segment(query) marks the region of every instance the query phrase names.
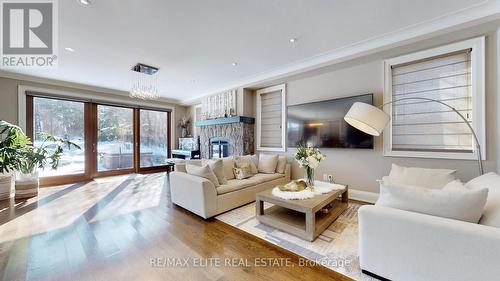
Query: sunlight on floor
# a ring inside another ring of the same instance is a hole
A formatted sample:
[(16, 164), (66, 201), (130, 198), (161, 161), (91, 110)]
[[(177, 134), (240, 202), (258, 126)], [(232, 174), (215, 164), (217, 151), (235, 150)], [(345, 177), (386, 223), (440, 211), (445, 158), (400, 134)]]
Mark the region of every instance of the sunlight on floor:
[(56, 187), (42, 188), (39, 197), (18, 203), (11, 210), (9, 206), (3, 210), (5, 216), (9, 215), (16, 217), (0, 226), (0, 243), (16, 240), (66, 227), (83, 217), (89, 223), (154, 207), (159, 205), (165, 178), (164, 173), (145, 176), (139, 175), (131, 175), (116, 177), (104, 178), (78, 186), (68, 185)]

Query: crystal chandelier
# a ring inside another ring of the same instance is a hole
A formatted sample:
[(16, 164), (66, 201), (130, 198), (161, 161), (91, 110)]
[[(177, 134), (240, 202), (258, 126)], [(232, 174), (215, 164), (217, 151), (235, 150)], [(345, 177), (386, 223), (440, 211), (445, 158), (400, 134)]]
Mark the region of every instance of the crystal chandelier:
[(135, 76), (133, 82), (130, 92), (130, 97), (145, 100), (153, 100), (159, 98), (158, 87), (158, 82), (157, 77), (155, 74), (159, 70), (158, 68), (139, 63), (133, 67), (132, 71)]

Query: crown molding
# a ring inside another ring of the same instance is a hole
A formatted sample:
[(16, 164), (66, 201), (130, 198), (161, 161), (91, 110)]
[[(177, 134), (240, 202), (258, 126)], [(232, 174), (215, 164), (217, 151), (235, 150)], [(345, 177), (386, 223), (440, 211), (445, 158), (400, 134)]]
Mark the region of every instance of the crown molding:
[(439, 17), (402, 28), (392, 32), (370, 38), (351, 44), (283, 66), (251, 76), (241, 80), (234, 81), (222, 87), (212, 89), (191, 99), (181, 101), (181, 105), (187, 106), (195, 104), (203, 97), (209, 95), (221, 92), (231, 88), (250, 87), (254, 87), (269, 82), (339, 63), (416, 42), (454, 31), (466, 28), (496, 20), (500, 18), (500, 0), (492, 0), (479, 3), (460, 10), (445, 14)]
[[(81, 90), (122, 97), (129, 97), (128, 92), (107, 88), (65, 81), (39, 77), (23, 74), (11, 72), (4, 71), (0, 71), (0, 77), (5, 78), (36, 83), (53, 86), (72, 88), (72, 89)], [(160, 97), (159, 99), (155, 100), (155, 102), (159, 101), (160, 102), (173, 105), (180, 105), (181, 101), (179, 100)]]

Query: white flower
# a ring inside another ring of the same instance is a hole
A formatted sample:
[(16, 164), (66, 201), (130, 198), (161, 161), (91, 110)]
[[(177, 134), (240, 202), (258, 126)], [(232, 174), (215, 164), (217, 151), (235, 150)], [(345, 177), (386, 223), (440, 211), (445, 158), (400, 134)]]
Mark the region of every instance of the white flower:
[(309, 156), (308, 159), (309, 164), (308, 166), (313, 169), (316, 169), (319, 165), (319, 161), (313, 156)]

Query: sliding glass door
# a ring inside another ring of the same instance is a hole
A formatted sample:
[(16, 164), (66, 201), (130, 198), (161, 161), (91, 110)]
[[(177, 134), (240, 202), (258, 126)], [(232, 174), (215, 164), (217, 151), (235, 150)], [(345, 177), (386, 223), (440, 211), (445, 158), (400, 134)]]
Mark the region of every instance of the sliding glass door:
[(50, 162), (40, 172), (40, 177), (50, 177), (65, 181), (76, 179), (76, 180), (85, 178), (86, 170), (86, 160), (85, 153), (86, 145), (85, 138), (86, 134), (85, 129), (85, 103), (72, 101), (35, 97), (32, 100), (32, 114), (31, 125), (33, 145), (37, 147), (46, 146), (49, 151), (55, 149), (55, 146), (41, 137), (41, 133), (46, 133), (65, 138), (75, 143), (82, 148), (79, 150), (74, 148), (70, 149), (66, 148), (60, 160), (58, 170), (51, 169)]
[(119, 171), (114, 174), (120, 173), (119, 170), (128, 170), (132, 172), (134, 168), (134, 117), (134, 113), (132, 108), (103, 105), (97, 105), (97, 121), (98, 125), (97, 134), (97, 172)]
[(169, 152), (169, 139), (168, 126), (165, 125), (169, 123), (168, 112), (149, 110), (145, 110), (141, 109), (139, 113), (140, 117), (139, 122), (140, 130), (139, 134), (140, 138), (140, 155), (139, 153), (140, 161), (140, 168), (145, 168), (162, 166), (167, 163)]
[(166, 171), (166, 166), (170, 153), (171, 112), (165, 111), (95, 103), (86, 101), (66, 100), (55, 97), (35, 96), (27, 95), (27, 134), (34, 140), (34, 145), (39, 146), (43, 143), (40, 133), (48, 133), (71, 140), (80, 146), (81, 150), (74, 149), (65, 150), (58, 169), (53, 171), (49, 166), (41, 172), (42, 184), (47, 185), (75, 182), (90, 179), (94, 177), (114, 175), (138, 172), (154, 172)]

